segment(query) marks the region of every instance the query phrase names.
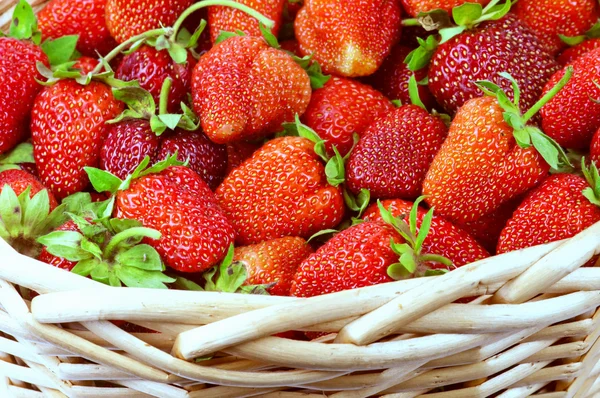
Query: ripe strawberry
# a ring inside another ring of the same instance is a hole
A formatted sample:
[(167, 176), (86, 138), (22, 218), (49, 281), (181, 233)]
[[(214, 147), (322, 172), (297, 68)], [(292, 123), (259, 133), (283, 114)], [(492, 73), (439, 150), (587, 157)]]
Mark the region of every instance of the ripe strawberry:
[(296, 237), (285, 237), (267, 241), (253, 245), (236, 247), (233, 260), (242, 263), (246, 268), (248, 276), (243, 285), (267, 285), (274, 284), (267, 289), (271, 295), (289, 296), (292, 281), (300, 263), (313, 252), (304, 239)]
[(478, 3), (484, 6), (491, 1), (489, 0), (402, 0), (402, 4), (406, 13), (413, 17), (417, 17), (421, 13), (425, 13), (434, 10), (441, 9), (451, 14), (453, 8), (457, 7), (465, 3)]
[[(208, 23), (210, 30), (210, 37), (213, 44), (222, 31), (230, 32), (241, 31), (250, 36), (258, 37), (262, 37), (258, 22), (255, 18), (240, 10), (229, 7), (221, 6), (212, 6), (208, 8)], [(248, 6), (270, 19), (275, 23), (271, 30), (273, 34), (277, 36), (282, 22), (283, 11), (284, 3), (288, 0), (236, 0), (240, 3)]]
[(86, 56), (80, 56), (82, 57), (78, 58), (73, 66), (74, 69), (79, 69), (83, 75), (91, 72), (96, 68), (99, 63), (99, 59), (93, 58)]
[[(459, 267), (484, 258), (489, 257), (489, 253), (470, 235), (465, 231), (439, 216), (434, 214), (431, 220), (431, 224), (429, 232), (423, 243), (422, 250), (425, 253), (433, 253), (444, 256), (450, 260), (455, 267)], [(407, 223), (409, 223), (409, 215), (414, 205), (414, 203), (398, 199), (381, 201), (381, 204), (395, 217), (399, 217)], [(373, 203), (365, 212), (363, 216), (363, 220), (370, 221), (383, 220), (379, 209), (377, 205)], [(420, 228), (427, 211), (418, 206), (416, 224), (416, 230), (418, 234)], [(445, 269), (445, 265), (438, 263), (430, 262), (426, 265), (431, 269)]]
[(560, 65), (565, 66), (570, 64), (583, 55), (599, 47), (600, 47), (600, 38), (595, 38), (593, 39), (585, 40), (580, 43), (568, 48), (561, 52), (557, 59)]
[(88, 166), (97, 166), (102, 143), (108, 131), (108, 126), (105, 122), (117, 116), (123, 109), (123, 104), (114, 99), (110, 87), (95, 80), (84, 86), (72, 80), (61, 80), (55, 84), (44, 88), (37, 97), (32, 110), (31, 127), (35, 158), (41, 180), (54, 194), (57, 198), (62, 198), (84, 189), (89, 182), (83, 167)]
[(295, 35), (300, 45), (300, 49), (303, 55), (314, 54), (314, 58), (322, 67), (325, 72), (347, 77), (370, 75), (376, 71), (399, 39), (401, 30), (401, 8), (396, 0), (355, 0), (347, 1), (325, 0), (306, 0), (302, 9), (298, 12), (294, 25)]
[(226, 146), (213, 143), (200, 131), (188, 131), (178, 128), (173, 133), (169, 133), (162, 137), (160, 150), (157, 158), (162, 159), (177, 152), (177, 158), (181, 161), (189, 161), (188, 166), (198, 174), (209, 186), (211, 190), (215, 190), (225, 177), (227, 168), (227, 153)]
[(193, 71), (192, 84), (192, 93), (194, 109), (199, 116), (203, 130), (214, 143), (225, 143), (245, 139), (262, 138), (281, 129), (281, 123), (292, 121), (295, 114), (302, 114), (308, 105), (311, 93), (310, 80), (306, 72), (285, 52), (269, 47), (263, 39), (246, 36), (234, 36), (215, 46), (200, 59)]
[(600, 167), (600, 129), (595, 132), (595, 133), (592, 139), (590, 147), (590, 160), (594, 162), (596, 166)]
[(341, 189), (327, 184), (324, 167), (313, 149), (314, 144), (306, 138), (298, 137), (281, 137), (268, 142), (240, 166), (230, 173), (216, 191), (217, 200), (232, 222), (237, 233), (237, 242), (244, 245), (257, 243), (267, 240), (288, 236), (297, 236), (307, 238), (320, 230), (334, 227), (342, 220), (344, 213), (344, 205)]
[(447, 134), (447, 127), (439, 117), (430, 115), (427, 111), (416, 105), (408, 104), (396, 109), (385, 116), (373, 122), (367, 129), (350, 155), (346, 170), (346, 179), (350, 190), (356, 194), (362, 189), (368, 189), (372, 197), (379, 198), (394, 198), (415, 199), (420, 195), (424, 178), (434, 157), (440, 148)]
[[(414, 74), (417, 81), (421, 81), (427, 77), (427, 69), (422, 69), (414, 72), (410, 70), (405, 62), (406, 57), (413, 50), (401, 43), (393, 48), (391, 53), (384, 61), (380, 68), (372, 75), (364, 80), (392, 100), (399, 99), (403, 105), (411, 102), (409, 94), (408, 85), (410, 77)], [(435, 105), (435, 101), (427, 85), (419, 85), (419, 96), (428, 109), (432, 109)]]
[[(30, 188), (29, 195), (31, 199), (39, 192), (46, 189), (46, 188), (37, 178), (27, 171), (16, 169), (8, 169), (0, 172), (0, 192), (2, 191), (2, 187), (7, 183), (13, 189), (14, 193), (18, 196), (25, 191), (28, 187)], [(49, 201), (49, 207), (50, 211), (54, 210), (58, 205), (57, 201), (51, 193), (48, 193)]]
[[(600, 87), (596, 85), (597, 77), (600, 72), (600, 49), (596, 49), (580, 57), (571, 64), (573, 68), (573, 77), (561, 91), (541, 109), (542, 125), (544, 132), (554, 139), (562, 146), (575, 149), (587, 149), (589, 145), (593, 135), (600, 126), (600, 105), (598, 101), (600, 97)], [(564, 76), (565, 68), (552, 76), (544, 88), (545, 93)]]
[(252, 142), (240, 141), (226, 144), (227, 156), (227, 167), (226, 176), (234, 169), (243, 163), (247, 159), (251, 157), (253, 153), (257, 150), (262, 146), (262, 142)]
[(342, 156), (346, 155), (352, 148), (354, 133), (361, 135), (367, 126), (375, 119), (386, 114), (394, 109), (392, 103), (380, 93), (368, 86), (351, 79), (336, 77), (332, 77), (323, 87), (313, 92), (309, 105), (302, 117), (303, 123), (315, 130), (321, 139), (325, 140), (325, 145), (329, 154), (333, 155), (332, 145), (335, 145)]
[[(600, 211), (598, 197), (599, 182), (597, 169), (593, 166), (594, 171), (586, 173), (589, 181), (579, 176), (568, 174), (556, 174), (549, 177), (538, 187), (529, 194), (517, 209), (503, 230), (499, 240), (497, 252), (502, 253), (572, 237), (600, 220)], [(587, 194), (582, 193), (585, 189)]]
[(82, 54), (94, 57), (99, 53), (104, 56), (117, 45), (110, 35), (105, 20), (105, 12), (106, 0), (51, 0), (38, 14), (39, 28), (44, 38), (54, 39), (68, 35), (79, 35), (77, 48)]
[(518, 0), (513, 9), (516, 16), (528, 26), (538, 38), (540, 42), (546, 46), (551, 54), (555, 54), (567, 45), (560, 39), (559, 34), (567, 36), (576, 36), (584, 33), (598, 20), (599, 16), (596, 0)]
[(192, 0), (107, 0), (105, 9), (106, 25), (112, 36), (118, 43), (122, 43), (128, 39), (149, 30), (159, 28), (162, 26), (172, 26), (177, 19), (193, 2)]

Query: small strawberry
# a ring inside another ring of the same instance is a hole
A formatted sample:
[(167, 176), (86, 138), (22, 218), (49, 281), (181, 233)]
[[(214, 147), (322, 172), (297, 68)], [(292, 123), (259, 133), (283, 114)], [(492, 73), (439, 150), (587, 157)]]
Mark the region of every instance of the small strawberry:
[(591, 169), (587, 169), (583, 163), (585, 178), (569, 174), (556, 174), (549, 177), (538, 187), (529, 194), (517, 209), (503, 230), (499, 240), (497, 252), (502, 253), (542, 244), (572, 237), (600, 220), (600, 179), (596, 166), (592, 164)]
[[(564, 147), (575, 149), (584, 149), (588, 148), (593, 135), (600, 126), (600, 87), (597, 80), (600, 72), (600, 49), (595, 49), (577, 59), (569, 66), (573, 68), (573, 77), (562, 90), (543, 107), (540, 112), (542, 120), (541, 124), (543, 131)], [(544, 88), (544, 92), (548, 92), (565, 74), (566, 68), (553, 75)]]
[(373, 120), (386, 114), (394, 109), (392, 103), (380, 93), (368, 86), (348, 78), (332, 77), (323, 87), (313, 92), (309, 105), (301, 119), (303, 123), (315, 130), (319, 137), (325, 141), (325, 145), (329, 154), (334, 155), (331, 147), (335, 145), (340, 154), (344, 156), (352, 149), (354, 133), (361, 135), (365, 129)]
[(216, 191), (218, 201), (230, 219), (237, 233), (237, 242), (244, 245), (257, 243), (286, 236), (297, 236), (306, 238), (321, 230), (334, 227), (341, 221), (344, 215), (344, 202), (341, 189), (328, 185), (324, 168), (313, 148), (314, 144), (310, 140), (300, 137), (281, 137), (268, 142), (251, 157), (230, 173)]
[(94, 57), (99, 53), (104, 56), (117, 45), (110, 35), (105, 22), (105, 8), (107, 0), (52, 0), (42, 8), (38, 15), (39, 28), (44, 38), (56, 39), (68, 35), (79, 35), (77, 48), (82, 54)]
[[(214, 43), (222, 31), (230, 32), (241, 31), (250, 36), (258, 37), (262, 37), (258, 21), (248, 14), (240, 10), (229, 7), (219, 6), (212, 6), (208, 8), (208, 23), (210, 30), (211, 41)], [(284, 3), (288, 0), (238, 0), (236, 1), (247, 6), (260, 13), (274, 22), (272, 30), (274, 35), (278, 35), (282, 20)]]
[[(300, 45), (300, 49), (303, 55), (313, 55), (315, 60), (320, 64), (325, 72), (349, 77), (370, 75), (375, 72), (400, 38), (401, 28), (401, 6), (396, 0), (353, 0), (347, 1), (325, 0), (306, 0), (303, 7), (298, 13), (294, 23), (295, 36)], [(380, 17), (385, 14), (385, 18)]]
[(411, 16), (415, 18), (421, 13), (426, 13), (435, 10), (443, 10), (451, 14), (453, 8), (457, 7), (465, 3), (477, 3), (484, 6), (491, 1), (489, 0), (401, 0), (405, 11)]
[(560, 39), (559, 35), (572, 36), (580, 35), (584, 33), (597, 21), (600, 16), (598, 12), (598, 2), (595, 0), (520, 0), (515, 3), (513, 10), (515, 15), (529, 27), (538, 38), (542, 44), (546, 46), (551, 54), (555, 54), (567, 45)]
[(226, 143), (239, 140), (262, 138), (280, 130), (282, 123), (292, 121), (295, 114), (302, 114), (308, 105), (311, 93), (310, 77), (294, 60), (291, 56), (282, 51), (271, 47), (261, 38), (242, 36), (234, 36), (216, 45), (201, 58), (194, 69), (192, 80), (192, 93), (194, 109), (199, 116), (203, 130), (212, 141), (218, 143)]

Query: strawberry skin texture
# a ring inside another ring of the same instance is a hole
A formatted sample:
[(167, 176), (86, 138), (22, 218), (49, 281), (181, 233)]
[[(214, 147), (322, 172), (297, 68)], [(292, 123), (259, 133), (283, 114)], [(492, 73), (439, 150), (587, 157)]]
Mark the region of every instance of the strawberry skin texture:
[(105, 12), (106, 24), (113, 38), (119, 43), (121, 43), (132, 37), (152, 29), (156, 29), (162, 26), (172, 26), (182, 12), (193, 4), (194, 0), (107, 0)]
[(465, 3), (478, 3), (484, 6), (488, 4), (490, 0), (401, 0), (404, 9), (411, 17), (416, 18), (419, 13), (431, 11), (437, 9), (441, 9), (447, 11), (451, 16), (452, 9)]
[(301, 262), (313, 252), (312, 248), (308, 245), (304, 239), (297, 237), (285, 237), (268, 241), (252, 245), (239, 247), (235, 248), (234, 255), (234, 261), (243, 262), (249, 275), (243, 285), (250, 285), (267, 284), (276, 283), (269, 290), (270, 295), (289, 296), (292, 281)]
[(281, 130), (281, 123), (293, 121), (295, 114), (303, 114), (309, 104), (311, 93), (310, 80), (306, 72), (285, 52), (269, 47), (263, 39), (247, 36), (237, 37), (230, 38), (215, 46), (201, 58), (194, 69), (192, 79), (192, 93), (194, 109), (199, 116), (203, 130), (212, 141), (218, 143), (227, 143), (239, 140), (262, 138)]
[(557, 61), (563, 66), (570, 64), (583, 55), (599, 47), (600, 47), (600, 39), (588, 39), (581, 43), (572, 47), (568, 48), (561, 52), (559, 56), (557, 57)]
[(53, 85), (45, 88), (37, 96), (33, 107), (31, 121), (31, 131), (34, 148), (34, 156), (41, 181), (60, 199), (84, 189), (89, 181), (83, 167), (88, 166), (94, 167), (98, 165), (102, 142), (107, 134), (109, 127), (105, 122), (115, 117), (122, 112), (123, 104), (113, 97), (110, 87), (102, 83), (92, 81), (89, 85), (83, 86), (72, 80), (62, 80)]
[(598, 130), (597, 130), (592, 139), (590, 147), (590, 151), (589, 156), (590, 160), (594, 162), (598, 168), (599, 166), (600, 168), (600, 129)]
[(252, 142), (240, 141), (236, 142), (230, 143), (226, 145), (227, 155), (228, 161), (226, 174), (228, 174), (234, 169), (241, 165), (244, 161), (252, 156), (254, 152), (262, 146), (262, 142)]
[[(417, 83), (427, 77), (427, 69), (422, 69), (414, 72), (409, 70), (407, 65), (404, 61), (413, 48), (402, 45), (398, 45), (393, 48), (391, 53), (384, 61), (380, 68), (372, 75), (366, 78), (365, 81), (389, 98), (394, 100), (398, 99), (403, 104), (410, 104), (411, 102), (409, 94), (408, 85), (410, 78), (414, 73)], [(429, 110), (435, 106), (435, 101), (427, 85), (419, 85), (419, 98)]]
[(96, 57), (98, 51), (101, 55), (105, 55), (117, 45), (106, 26), (105, 15), (106, 0), (51, 0), (38, 14), (38, 27), (45, 39), (55, 39), (67, 35), (78, 35), (77, 50), (85, 55)]
[(129, 81), (137, 80), (140, 86), (151, 93), (157, 106), (158, 106), (160, 98), (160, 92), (165, 79), (171, 78), (172, 82), (169, 94), (168, 111), (174, 113), (180, 113), (180, 102), (186, 101), (186, 97), (191, 87), (192, 70), (196, 62), (192, 55), (188, 52), (187, 62), (183, 64), (178, 64), (172, 59), (167, 50), (157, 50), (153, 47), (146, 45), (142, 45), (139, 49), (123, 58), (115, 72), (115, 77), (122, 80)]
[(361, 135), (367, 126), (375, 119), (386, 114), (394, 109), (392, 103), (383, 95), (369, 86), (350, 79), (332, 76), (322, 88), (314, 91), (307, 109), (302, 118), (303, 123), (314, 129), (321, 139), (325, 140), (325, 145), (330, 155), (334, 154), (331, 146), (335, 145), (342, 157), (352, 149), (354, 132)]
[(209, 186), (211, 190), (215, 190), (225, 177), (227, 168), (227, 153), (226, 146), (213, 143), (205, 134), (200, 131), (188, 131), (178, 128), (174, 132), (163, 137), (158, 157), (159, 159), (163, 159), (177, 151), (179, 160), (184, 161), (189, 160), (188, 166), (198, 174)]
[(597, 21), (599, 17), (596, 0), (519, 0), (512, 10), (517, 16), (521, 20), (535, 33), (541, 43), (547, 47), (550, 53), (555, 54), (563, 48), (568, 46), (557, 36), (560, 34), (567, 36), (576, 36), (584, 34)]
[(149, 122), (145, 120), (129, 120), (109, 125), (108, 132), (102, 146), (100, 157), (100, 167), (122, 179), (124, 179), (133, 172), (146, 156), (150, 156), (150, 163), (152, 164), (159, 160), (160, 139), (156, 135), (151, 129)]
[(431, 59), (429, 70), (429, 89), (437, 101), (448, 113), (453, 114), (469, 99), (482, 96), (482, 92), (473, 82), (481, 80), (488, 80), (497, 84), (513, 99), (512, 88), (509, 81), (497, 75), (501, 72), (508, 72), (514, 77), (521, 89), (520, 105), (523, 111), (528, 110), (539, 98), (544, 85), (559, 68), (558, 64), (537, 40), (534, 34), (513, 15), (508, 15), (501, 20), (482, 23), (479, 27), (461, 34), (440, 45)]
[(331, 186), (327, 183), (323, 165), (313, 150), (314, 144), (307, 139), (299, 137), (281, 137), (269, 141), (251, 157), (227, 176), (216, 192), (219, 203), (226, 213), (236, 229), (238, 243), (244, 245), (257, 243), (268, 240), (288, 236), (296, 236), (307, 238), (320, 230), (335, 227), (343, 218), (345, 209), (341, 189)]
[[(347, 77), (366, 76), (375, 72), (400, 38), (401, 30), (401, 8), (399, 2), (395, 0), (350, 0), (346, 1), (328, 0), (306, 0), (303, 7), (298, 13), (294, 23), (295, 36), (299, 43), (300, 50), (303, 55), (309, 55), (314, 53), (314, 60), (318, 62), (325, 72)], [(385, 18), (380, 17), (385, 14)]]
[(434, 207), (437, 214), (460, 226), (465, 223), (472, 222), (496, 210), (504, 203), (519, 196), (540, 183), (548, 173), (550, 167), (533, 147), (523, 149), (517, 145), (513, 136), (513, 129), (504, 122), (502, 109), (494, 97), (480, 97), (468, 101), (458, 112), (450, 127), (447, 138), (434, 159), (423, 183), (423, 194), (428, 196), (425, 200), (430, 207)]
[(98, 59), (92, 58), (87, 56), (83, 56), (79, 58), (78, 58), (73, 66), (74, 69), (79, 69), (83, 75), (92, 72), (94, 69), (99, 63)]
[(387, 268), (392, 264), (398, 261), (398, 255), (393, 252), (390, 246), (391, 239), (398, 241), (402, 240), (390, 225), (377, 221), (367, 221), (344, 230), (334, 236), (316, 251), (301, 263), (292, 283), (290, 295), (300, 297), (310, 297), (345, 290), (357, 288), (394, 281), (387, 274)]
[(216, 201), (214, 195), (206, 183), (192, 169), (182, 166), (172, 166), (159, 173), (145, 176), (133, 181), (129, 189), (119, 192), (116, 197), (115, 212), (117, 218), (135, 219), (141, 222), (144, 226), (158, 230), (163, 235), (157, 240), (147, 240), (156, 249), (167, 266), (182, 272), (201, 272), (213, 266), (223, 259), (229, 246), (234, 240), (234, 230)]
[[(61, 257), (58, 257), (52, 254), (47, 251), (46, 247), (43, 247), (37, 259), (58, 268), (70, 271), (77, 265), (77, 261), (70, 261)], [(79, 228), (74, 221), (71, 220), (66, 222), (66, 223), (55, 229), (55, 231), (69, 231), (80, 232)]]
[(537, 188), (531, 192), (517, 209), (502, 232), (498, 245), (497, 253), (503, 253), (572, 237), (600, 220), (600, 208), (583, 196), (582, 191), (589, 186), (585, 179), (579, 176), (567, 174), (556, 174), (549, 177)]
[[(595, 49), (580, 57), (571, 64), (573, 68), (573, 75), (567, 84), (546, 104), (542, 108), (540, 112), (542, 121), (542, 130), (564, 147), (576, 149), (587, 149), (589, 145), (593, 135), (600, 126), (600, 105), (591, 99), (600, 99), (600, 88), (596, 86), (595, 82), (600, 73), (600, 49)], [(564, 75), (564, 68), (552, 76), (544, 88), (544, 92), (549, 91)]]
[(0, 154), (8, 151), (25, 138), (28, 133), (27, 127), (35, 96), (43, 87), (36, 82), (36, 78), (42, 79), (36, 68), (36, 62), (41, 62), (45, 65), (49, 66), (47, 57), (38, 46), (9, 37), (0, 37)]
[(423, 181), (431, 163), (447, 135), (447, 128), (443, 121), (438, 117), (430, 115), (427, 111), (415, 105), (404, 105), (372, 123), (366, 130), (351, 154), (346, 167), (346, 178), (348, 187), (352, 192), (357, 193), (363, 188), (369, 189), (373, 198), (397, 198), (414, 199), (420, 195)]
[[(30, 187), (30, 197), (32, 197), (42, 190), (47, 188), (32, 174), (26, 171), (18, 169), (10, 169), (0, 172), (0, 193), (5, 185), (9, 185), (18, 197), (28, 187)], [(57, 201), (52, 193), (48, 192), (50, 208), (50, 212), (58, 205)]]
[[(263, 37), (257, 20), (244, 12), (231, 7), (217, 6), (208, 7), (208, 24), (211, 40), (213, 44), (222, 31), (231, 32), (235, 32), (239, 30), (250, 36), (257, 37)], [(284, 5), (287, 0), (236, 0), (237, 2), (248, 6), (271, 20), (275, 23), (271, 31), (277, 37), (283, 18), (283, 9)]]
[[(465, 231), (439, 216), (434, 214), (431, 222), (431, 226), (428, 234), (423, 243), (422, 249), (422, 253), (427, 254), (434, 254), (441, 255), (451, 260), (454, 266), (459, 267), (481, 259), (489, 257), (488, 251), (482, 246), (470, 235)], [(399, 199), (385, 200), (381, 202), (384, 207), (389, 210), (394, 217), (401, 217), (407, 222), (413, 203)], [(369, 221), (383, 221), (379, 210), (377, 204), (373, 204), (364, 212), (363, 219)], [(423, 218), (427, 212), (425, 209), (419, 207), (417, 214), (417, 233), (419, 231)], [(448, 269), (444, 264), (433, 262), (428, 262), (424, 264), (430, 269)]]

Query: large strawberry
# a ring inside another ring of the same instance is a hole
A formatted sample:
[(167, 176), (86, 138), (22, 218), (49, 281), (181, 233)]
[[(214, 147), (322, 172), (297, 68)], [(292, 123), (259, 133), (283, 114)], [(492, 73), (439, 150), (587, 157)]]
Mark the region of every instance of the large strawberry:
[(236, 229), (238, 244), (252, 244), (272, 239), (288, 236), (297, 236), (307, 238), (320, 230), (335, 227), (344, 217), (344, 204), (341, 189), (328, 185), (323, 164), (313, 150), (314, 145), (310, 140), (300, 137), (281, 137), (268, 142), (249, 159), (230, 173), (216, 191), (218, 200)]
[(453, 8), (457, 7), (465, 3), (478, 3), (485, 6), (491, 0), (401, 0), (405, 11), (412, 17), (417, 17), (420, 13), (424, 13), (435, 10), (443, 10), (451, 14)]
[[(229, 32), (241, 31), (248, 35), (256, 37), (263, 37), (257, 20), (248, 14), (240, 10), (229, 7), (219, 6), (212, 6), (208, 8), (208, 24), (210, 31), (211, 41), (214, 43), (222, 31)], [(237, 0), (237, 2), (248, 6), (270, 19), (275, 23), (272, 29), (273, 34), (278, 35), (282, 20), (284, 4), (288, 0)]]
[(311, 86), (309, 76), (287, 53), (269, 46), (264, 39), (246, 36), (234, 36), (216, 45), (201, 58), (194, 69), (192, 80), (192, 92), (194, 109), (199, 116), (203, 130), (214, 143), (226, 143), (242, 139), (261, 138), (280, 130), (282, 123), (292, 121), (295, 114), (302, 114), (308, 105), (311, 93)]
[(397, 0), (351, 0), (347, 1), (327, 0), (306, 0), (303, 7), (298, 13), (294, 23), (295, 34), (300, 46), (300, 50), (303, 55), (313, 54), (314, 58), (323, 68), (325, 72), (349, 77), (370, 75), (377, 70), (400, 37), (401, 27), (401, 8)]
[[(541, 109), (542, 125), (543, 131), (564, 147), (576, 149), (584, 149), (589, 146), (592, 136), (600, 126), (600, 87), (597, 80), (600, 73), (600, 49), (595, 49), (577, 59), (570, 65), (573, 69), (573, 77), (562, 90)], [(565, 74), (566, 68), (553, 75), (544, 88), (545, 92), (549, 91)]]
[(374, 119), (384, 115), (393, 109), (392, 103), (379, 92), (366, 85), (347, 78), (333, 77), (321, 88), (314, 91), (307, 109), (301, 119), (305, 124), (313, 129), (325, 143), (328, 153), (333, 156), (332, 146), (335, 146), (342, 156), (346, 155), (351, 149), (353, 145), (353, 137), (355, 133), (361, 135), (364, 130)]

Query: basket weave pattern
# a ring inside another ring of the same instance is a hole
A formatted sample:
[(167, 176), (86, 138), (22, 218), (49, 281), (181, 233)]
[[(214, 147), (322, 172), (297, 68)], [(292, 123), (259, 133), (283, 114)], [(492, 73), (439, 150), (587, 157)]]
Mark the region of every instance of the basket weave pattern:
[[(390, 398), (426, 397), (431, 398), (508, 397), (600, 397), (600, 268), (580, 268), (600, 252), (600, 222), (574, 238), (485, 259), (441, 276), (407, 280), (306, 299), (204, 292), (117, 288), (107, 286), (22, 256), (0, 239), (0, 397), (247, 397), (359, 397), (382, 396)], [(308, 342), (271, 336), (290, 330), (329, 332), (327, 336)], [(127, 333), (109, 320), (125, 320), (160, 333)], [(14, 0), (0, 0), (0, 27), (6, 29)], [(31, 301), (24, 299), (26, 288), (41, 294)], [(471, 297), (470, 304), (453, 304), (457, 299)], [(34, 9), (40, 9), (47, 2), (33, 0)]]

